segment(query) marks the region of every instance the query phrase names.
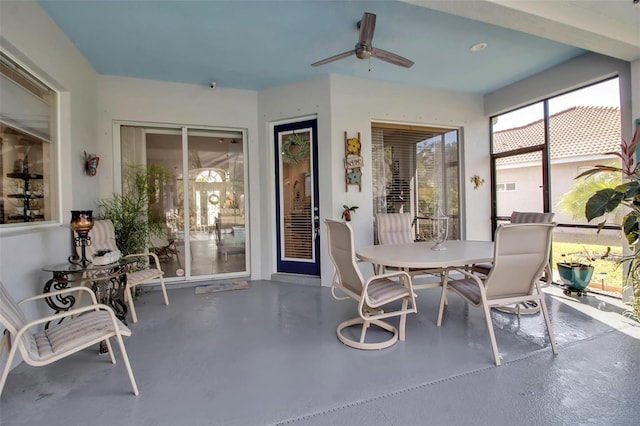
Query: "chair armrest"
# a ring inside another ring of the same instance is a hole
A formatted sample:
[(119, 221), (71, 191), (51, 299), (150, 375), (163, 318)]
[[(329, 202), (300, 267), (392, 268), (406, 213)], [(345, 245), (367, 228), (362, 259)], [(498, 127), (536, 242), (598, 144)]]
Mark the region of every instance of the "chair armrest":
[[(366, 280), (365, 281), (363, 287), (363, 293), (366, 294), (369, 284), (373, 281), (379, 279), (385, 278), (404, 277), (406, 280), (400, 280), (400, 283), (409, 289), (412, 294), (413, 292), (413, 286), (411, 276), (407, 272), (403, 271), (394, 271), (394, 272), (377, 275), (375, 275)], [(407, 285), (403, 284), (407, 282)]]
[(151, 257), (154, 259), (156, 267), (157, 270), (161, 271), (160, 265), (160, 261), (157, 255), (158, 254), (156, 254), (152, 252), (147, 252), (149, 253), (143, 253), (131, 254), (124, 256), (124, 258), (143, 257)]
[[(113, 310), (109, 306), (102, 304), (96, 304), (94, 305), (90, 305), (73, 309), (48, 316), (31, 321), (24, 325), (20, 330), (25, 330), (39, 324), (56, 321), (57, 320), (71, 316), (79, 315), (79, 314), (90, 311), (103, 310), (107, 311), (113, 319), (116, 319)], [(113, 325), (116, 325), (115, 321)]]
[(92, 289), (82, 286), (76, 286), (46, 293), (39, 294), (31, 297), (26, 298), (18, 302), (18, 305), (22, 304), (22, 303), (36, 300), (45, 298), (49, 298), (54, 297), (61, 294), (64, 294), (76, 291), (84, 291), (89, 293), (92, 300), (92, 304), (95, 305), (97, 304), (97, 300), (95, 294)]
[(450, 271), (454, 271), (458, 272), (462, 274), (466, 277), (471, 279), (475, 281), (481, 289), (480, 291), (483, 292), (485, 288), (485, 284), (483, 278), (487, 278), (484, 275), (481, 277), (466, 270), (467, 269), (455, 268), (451, 268)]

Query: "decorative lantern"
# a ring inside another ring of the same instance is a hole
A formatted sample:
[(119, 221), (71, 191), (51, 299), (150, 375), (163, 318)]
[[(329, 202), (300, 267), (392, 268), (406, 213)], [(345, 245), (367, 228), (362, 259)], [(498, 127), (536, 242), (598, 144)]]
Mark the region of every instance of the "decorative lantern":
[(76, 232), (77, 236), (75, 239), (75, 244), (77, 247), (81, 247), (81, 257), (79, 260), (76, 254), (68, 259), (70, 263), (81, 265), (84, 267), (91, 263), (86, 257), (86, 246), (91, 245), (91, 239), (88, 235), (94, 224), (92, 216), (92, 210), (82, 210), (78, 211), (71, 211), (72, 216), (70, 224), (71, 228)]
[(436, 244), (430, 249), (438, 251), (445, 250), (447, 248), (441, 244), (447, 239), (448, 233), (448, 218), (442, 211), (438, 202), (436, 202), (434, 208), (434, 215), (430, 217), (431, 221), (431, 229), (432, 239)]

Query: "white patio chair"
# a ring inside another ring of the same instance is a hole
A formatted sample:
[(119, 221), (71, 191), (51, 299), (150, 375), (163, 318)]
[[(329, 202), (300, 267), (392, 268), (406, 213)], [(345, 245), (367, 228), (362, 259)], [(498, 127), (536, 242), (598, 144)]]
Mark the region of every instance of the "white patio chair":
[[(337, 329), (338, 339), (346, 345), (354, 348), (369, 350), (386, 348), (396, 343), (398, 339), (404, 342), (405, 338), (406, 314), (416, 313), (415, 297), (410, 276), (403, 271), (377, 275), (365, 280), (362, 275), (356, 263), (352, 228), (348, 223), (329, 220), (325, 220), (327, 231), (330, 258), (336, 268), (332, 288), (332, 296), (337, 300), (353, 299), (358, 302), (358, 317), (341, 323)], [(366, 334), (370, 326), (376, 326), (392, 335), (385, 341), (366, 342)], [(346, 328), (361, 325), (360, 340), (351, 339), (344, 334)], [(398, 300), (402, 300), (401, 309), (386, 312), (382, 309), (387, 305)], [(399, 333), (397, 328), (382, 320), (396, 316), (400, 316)], [(339, 290), (347, 296), (339, 296), (335, 290)]]
[[(513, 211), (510, 217), (510, 223), (514, 224), (521, 223), (552, 223), (554, 215), (554, 213), (549, 212), (545, 213), (539, 212), (523, 212)], [(539, 306), (533, 302), (525, 302), (517, 304), (505, 306), (499, 306), (494, 308), (503, 312), (512, 313), (516, 313), (517, 315), (526, 314), (537, 314), (540, 310)], [(472, 271), (488, 275), (492, 266), (491, 264), (477, 264), (472, 267)], [(550, 263), (547, 263), (544, 274), (548, 283), (552, 281), (552, 275)]]
[(463, 278), (449, 280), (449, 271), (445, 272), (446, 279), (443, 286), (437, 324), (441, 326), (447, 290), (452, 290), (470, 304), (483, 309), (496, 365), (501, 365), (491, 318), (491, 307), (534, 301), (540, 306), (548, 332), (553, 354), (557, 353), (555, 340), (543, 294), (542, 294), (539, 279), (548, 262), (551, 245), (551, 237), (555, 224), (525, 224), (499, 225), (495, 235), (495, 248), (493, 265), (488, 275), (478, 274), (460, 268), (455, 269)]
[[(155, 279), (159, 280), (164, 299), (165, 305), (169, 305), (169, 302), (163, 277), (164, 273), (161, 269), (158, 256), (154, 252), (131, 254), (123, 256), (127, 258), (153, 258), (156, 267), (149, 266), (142, 269), (126, 273), (127, 282), (125, 292), (125, 300), (127, 301), (133, 322), (137, 323), (137, 315), (135, 309), (132, 292), (135, 287)], [(104, 220), (96, 220), (93, 227), (89, 233), (91, 240), (91, 245), (86, 247), (86, 255), (87, 259), (92, 260), (95, 252), (101, 250), (109, 250), (114, 251), (118, 250), (115, 237), (115, 232), (112, 220), (106, 219)]]
[[(413, 219), (410, 213), (375, 213), (376, 243), (381, 245), (414, 243), (415, 239), (415, 235), (413, 229)], [(441, 281), (444, 270), (440, 268), (436, 269), (428, 269), (406, 268), (405, 271), (413, 278), (417, 276), (428, 275), (432, 275), (439, 276)], [(414, 283), (413, 288), (416, 290), (439, 287), (442, 283), (439, 281), (417, 284)], [(382, 265), (374, 265), (374, 270), (384, 272), (398, 270), (397, 268), (390, 267)]]
[[(0, 394), (2, 393), (13, 359), (18, 350), (26, 363), (33, 366), (45, 366), (88, 347), (105, 341), (112, 364), (116, 362), (109, 339), (114, 336), (117, 342), (135, 395), (139, 394), (122, 337), (131, 335), (131, 331), (120, 321), (116, 318), (112, 309), (105, 305), (97, 303), (95, 295), (90, 288), (77, 286), (34, 296), (16, 303), (5, 289), (4, 285), (0, 281), (0, 324), (6, 329), (0, 348), (6, 345), (10, 348), (0, 380)], [(76, 308), (32, 321), (28, 321), (20, 307), (22, 303), (46, 298), (57, 297), (71, 292), (90, 293), (91, 305)], [(64, 319), (62, 323), (42, 331), (31, 330), (36, 326)]]

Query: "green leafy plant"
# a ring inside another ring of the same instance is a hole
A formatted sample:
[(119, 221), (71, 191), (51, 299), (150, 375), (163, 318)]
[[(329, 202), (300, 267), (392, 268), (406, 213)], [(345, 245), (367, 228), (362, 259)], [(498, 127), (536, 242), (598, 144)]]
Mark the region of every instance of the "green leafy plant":
[[(602, 173), (616, 173), (622, 176), (622, 183), (614, 188), (608, 188), (600, 189), (590, 196), (585, 206), (585, 216), (588, 221), (603, 217), (617, 210), (621, 207), (625, 208), (622, 220), (622, 227), (628, 243), (634, 254), (622, 257), (621, 262), (628, 262), (629, 270), (626, 281), (627, 286), (632, 288), (634, 301), (630, 304), (632, 311), (636, 318), (640, 321), (640, 244), (638, 244), (640, 237), (640, 170), (633, 157), (640, 143), (640, 126), (634, 133), (630, 143), (623, 139), (620, 145), (620, 152), (609, 152), (605, 154), (619, 157), (622, 162), (622, 168), (608, 165), (597, 165), (592, 169), (586, 171), (577, 176), (577, 178), (587, 177)], [(605, 226), (606, 218), (598, 224), (598, 232)]]
[(343, 205), (342, 219), (346, 221), (351, 221), (351, 212), (355, 212), (359, 207), (357, 206), (353, 206)]
[(100, 218), (109, 219), (113, 222), (118, 249), (125, 255), (135, 253), (143, 253), (149, 245), (151, 235), (161, 236), (163, 230), (165, 219), (155, 214), (151, 208), (151, 202), (155, 193), (155, 185), (157, 181), (169, 179), (171, 175), (169, 171), (162, 167), (156, 166), (128, 165), (123, 181), (123, 193), (114, 193), (111, 198), (99, 200), (98, 205), (101, 211)]

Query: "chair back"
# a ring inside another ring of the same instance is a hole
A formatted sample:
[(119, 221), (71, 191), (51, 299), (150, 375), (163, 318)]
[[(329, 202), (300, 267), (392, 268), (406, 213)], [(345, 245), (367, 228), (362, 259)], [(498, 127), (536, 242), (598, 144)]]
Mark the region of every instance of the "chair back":
[[(89, 231), (89, 236), (91, 239), (91, 244), (86, 247), (85, 251), (87, 259), (92, 260), (95, 252), (101, 250), (109, 250), (114, 251), (118, 250), (116, 242), (114, 225), (110, 219), (105, 219), (103, 220), (95, 220), (93, 228)], [(81, 247), (76, 247), (77, 256), (81, 257)], [(74, 231), (74, 236), (77, 236)]]
[(495, 246), (493, 266), (486, 280), (486, 289), (487, 299), (507, 297), (525, 296), (531, 294), (532, 288), (548, 264), (550, 254), (552, 233), (556, 223), (524, 223), (518, 224), (500, 225), (496, 231), (495, 238)]
[[(8, 332), (10, 334), (15, 336), (20, 329), (24, 327), (28, 322), (24, 314), (19, 306), (7, 292), (2, 282), (0, 280), (0, 323)], [(30, 352), (36, 351), (37, 352), (35, 339), (32, 334), (27, 332), (22, 335), (20, 343)]]
[(413, 243), (416, 238), (412, 229), (412, 217), (410, 213), (379, 213), (375, 215), (377, 243), (382, 245), (387, 244), (394, 244)]
[(552, 223), (554, 213), (548, 212), (549, 213), (533, 212), (523, 212), (513, 211), (510, 218), (510, 222), (513, 224), (522, 223)]
[(356, 295), (361, 295), (363, 286), (363, 278), (355, 260), (355, 252), (353, 240), (353, 231), (349, 223), (330, 220), (326, 219), (325, 222), (327, 229), (329, 256), (336, 269), (336, 277), (334, 284)]

